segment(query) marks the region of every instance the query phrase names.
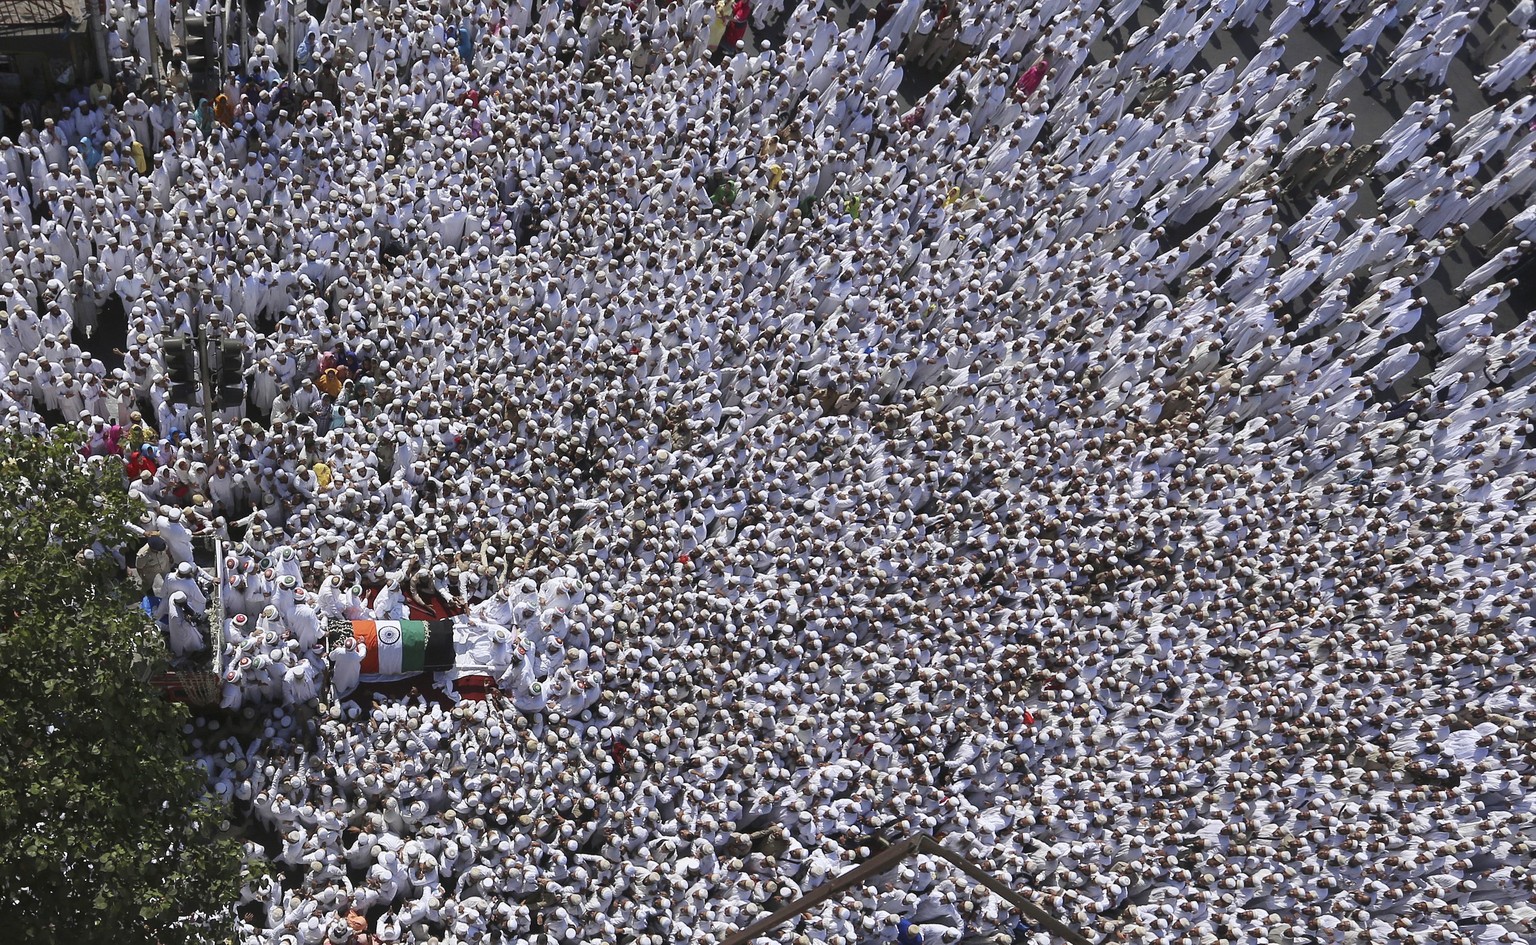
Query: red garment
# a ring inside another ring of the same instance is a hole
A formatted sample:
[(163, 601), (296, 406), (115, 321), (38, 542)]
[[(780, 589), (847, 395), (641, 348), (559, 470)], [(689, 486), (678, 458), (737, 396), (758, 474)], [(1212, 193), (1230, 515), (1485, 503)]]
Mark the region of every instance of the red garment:
[(138, 479), (142, 472), (148, 471), (152, 474), (157, 471), (158, 467), (157, 463), (141, 451), (136, 450), (126, 459), (126, 472), (130, 481)]
[(1049, 69), (1048, 60), (1042, 59), (1023, 73), (1016, 84), (1016, 90), (1026, 97), (1034, 92), (1042, 82)]
[(496, 684), (492, 677), (481, 674), (470, 674), (458, 678), (453, 683), (453, 688), (464, 701), (486, 701), (496, 689)]
[(731, 20), (725, 30), (719, 47), (726, 52), (734, 52), (736, 44), (744, 38), (750, 14), (750, 7), (747, 0), (736, 0), (732, 10)]

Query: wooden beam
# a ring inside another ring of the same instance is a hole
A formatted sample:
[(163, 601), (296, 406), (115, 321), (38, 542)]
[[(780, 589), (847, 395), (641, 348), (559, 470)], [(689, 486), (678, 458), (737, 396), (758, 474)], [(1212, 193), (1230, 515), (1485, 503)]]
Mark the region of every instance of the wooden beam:
[(1087, 938), (1040, 906), (1028, 900), (989, 873), (971, 858), (946, 848), (925, 833), (905, 838), (873, 856), (858, 866), (789, 903), (772, 914), (727, 937), (721, 945), (747, 945), (760, 936), (831, 898), (871, 880), (911, 856), (921, 853), (936, 856), (955, 866), (1021, 911), (1031, 920), (1069, 945), (1090, 945)]
[(1062, 940), (1075, 945), (1090, 945), (1087, 939), (1075, 930), (1038, 905), (1026, 899), (984, 869), (971, 858), (949, 849), (927, 835), (921, 835), (916, 838), (920, 852), (940, 857), (960, 869), (972, 878), (1020, 910), (1031, 920)]
[(793, 901), (766, 917), (727, 937), (722, 945), (745, 945), (775, 927), (809, 910), (817, 905), (891, 869), (918, 850), (918, 839), (907, 838), (870, 857), (865, 862)]

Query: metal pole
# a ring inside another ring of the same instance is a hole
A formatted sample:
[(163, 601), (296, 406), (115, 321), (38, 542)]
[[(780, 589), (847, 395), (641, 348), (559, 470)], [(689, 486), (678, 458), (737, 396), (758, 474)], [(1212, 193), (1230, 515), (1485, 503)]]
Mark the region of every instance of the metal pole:
[(292, 15), (292, 0), (283, 0), (282, 7), (282, 22), (286, 39), (286, 44), (284, 52), (285, 66), (285, 78), (293, 76), (297, 42)]
[(210, 364), (212, 343), (207, 336), (204, 318), (199, 315), (193, 321), (194, 337), (197, 348), (199, 391), (203, 406), (204, 446), (205, 452), (213, 450), (214, 438), (213, 415), (215, 400), (212, 394), (216, 393), (212, 380)]
[(227, 52), (229, 47), (229, 39), (234, 6), (232, 0), (225, 0), (221, 22), (221, 26), (218, 55), (219, 59), (221, 80), (227, 78), (228, 70)]
[[(152, 4), (146, 23), (148, 37), (149, 63), (149, 68), (156, 92), (163, 97), (165, 90), (163, 80), (161, 62), (161, 52), (159, 48), (159, 41), (153, 18), (153, 9)], [(154, 150), (158, 155), (160, 142), (156, 141)], [(135, 29), (138, 24), (135, 20)]]
[(235, 0), (235, 8), (237, 12), (239, 27), (236, 33), (236, 41), (240, 48), (242, 69), (249, 75), (248, 61), (255, 52), (251, 40), (251, 24), (249, 20), (249, 13), (243, 0)]
[(222, 596), (228, 575), (225, 566), (224, 546), (221, 539), (214, 538), (213, 545), (215, 560), (215, 573), (217, 582), (215, 588), (209, 637), (213, 652), (213, 665), (215, 674), (221, 681), (224, 673), (223, 658), (223, 626), (225, 614)]
[(223, 28), (223, 11), (215, 11), (210, 3), (209, 12), (205, 14), (204, 39), (205, 47), (218, 47), (215, 49), (205, 48), (204, 53), (205, 57), (212, 56), (214, 61), (214, 68), (217, 76), (220, 89), (224, 87), (225, 75), (223, 60), (223, 46), (222, 42)]
[(91, 0), (86, 4), (88, 29), (91, 35), (101, 75), (110, 82), (115, 78), (111, 54), (107, 47), (106, 31), (104, 23), (105, 17), (105, 0)]

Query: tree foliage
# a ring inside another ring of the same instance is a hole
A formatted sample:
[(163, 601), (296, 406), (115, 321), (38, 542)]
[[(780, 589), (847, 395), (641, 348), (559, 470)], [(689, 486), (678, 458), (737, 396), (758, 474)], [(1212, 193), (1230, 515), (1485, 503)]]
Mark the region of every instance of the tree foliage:
[(135, 551), (128, 526), (139, 510), (114, 462), (81, 458), (78, 441), (66, 436), (46, 439), (0, 432), (0, 912), (10, 933), (29, 943), (153, 943), (167, 945), (221, 940), (215, 919), (234, 901), (239, 868), (237, 847), (214, 834), (223, 814), (207, 800), (206, 781), (186, 757), (182, 730), (188, 710), (165, 701), (146, 681), (166, 655), (158, 629), (145, 617), (109, 554), (85, 555), (86, 549)]

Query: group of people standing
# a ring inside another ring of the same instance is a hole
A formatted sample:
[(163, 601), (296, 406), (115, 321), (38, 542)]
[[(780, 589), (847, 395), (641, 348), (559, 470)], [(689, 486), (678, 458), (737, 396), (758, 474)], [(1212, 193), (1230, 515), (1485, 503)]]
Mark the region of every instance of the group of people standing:
[[(229, 540), (226, 707), (252, 710), (255, 738), (196, 724), (193, 747), (249, 852), (236, 938), (243, 945), (524, 942), (713, 943), (911, 832), (931, 832), (1093, 937), (1126, 941), (1513, 942), (1536, 936), (1533, 608), (1532, 330), (1515, 277), (1536, 239), (1532, 5), (1459, 0), (1048, 0), (738, 3), (589, 0), (585, 5), (340, 1), (252, 17), (224, 87), (204, 101), (182, 85), (84, 102), (0, 141), (0, 414), (13, 429), (80, 428), (90, 462), (118, 463), (144, 510), (145, 551), (131, 561), (183, 654), (208, 644), (196, 625), (212, 589), (188, 544), (199, 535)], [(990, 894), (922, 857), (875, 885), (824, 903), (784, 934), (794, 943), (1045, 941)], [(325, 631), (330, 620), (396, 620), (405, 593), (482, 622), (502, 693), (485, 701), (347, 696), (360, 655)], [(244, 396), (208, 404), (177, 386), (177, 338), (237, 342)], [(130, 50), (163, 11), (115, 5)], [(1376, 101), (1399, 109), (1378, 137), (1356, 128)]]

